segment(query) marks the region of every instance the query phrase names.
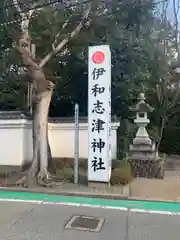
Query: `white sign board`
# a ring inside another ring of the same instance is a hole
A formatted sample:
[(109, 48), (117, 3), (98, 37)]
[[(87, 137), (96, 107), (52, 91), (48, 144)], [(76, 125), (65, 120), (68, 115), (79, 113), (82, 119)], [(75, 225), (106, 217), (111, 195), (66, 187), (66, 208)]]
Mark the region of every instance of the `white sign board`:
[(111, 174), (111, 146), (110, 142), (111, 128), (111, 54), (110, 49), (108, 45), (97, 46), (89, 47), (88, 66), (88, 145), (88, 181), (109, 182)]

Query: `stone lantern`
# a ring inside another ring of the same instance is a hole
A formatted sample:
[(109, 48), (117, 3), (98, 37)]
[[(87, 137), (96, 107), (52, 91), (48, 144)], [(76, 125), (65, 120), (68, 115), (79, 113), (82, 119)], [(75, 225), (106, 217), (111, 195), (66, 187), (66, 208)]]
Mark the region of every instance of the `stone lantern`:
[(146, 177), (163, 178), (164, 174), (163, 166), (156, 150), (156, 143), (152, 141), (146, 129), (147, 124), (151, 121), (148, 118), (148, 113), (153, 111), (154, 109), (145, 101), (146, 99), (144, 95), (144, 93), (141, 93), (138, 98), (138, 102), (135, 106), (130, 108), (131, 111), (136, 112), (136, 117), (134, 120), (138, 128), (136, 135), (136, 136), (133, 140), (132, 146), (131, 144), (130, 146), (129, 155), (128, 159), (131, 166), (134, 177)]
[(151, 144), (151, 139), (150, 139), (146, 129), (147, 124), (151, 121), (148, 118), (147, 114), (148, 112), (152, 112), (154, 110), (149, 104), (145, 102), (146, 98), (145, 99), (144, 93), (140, 93), (139, 97), (139, 101), (135, 106), (135, 107), (130, 108), (131, 110), (136, 112), (136, 117), (134, 121), (134, 123), (136, 123), (138, 127), (138, 131), (137, 131), (135, 139), (133, 140), (133, 144), (138, 144), (143, 143), (149, 144), (147, 145)]

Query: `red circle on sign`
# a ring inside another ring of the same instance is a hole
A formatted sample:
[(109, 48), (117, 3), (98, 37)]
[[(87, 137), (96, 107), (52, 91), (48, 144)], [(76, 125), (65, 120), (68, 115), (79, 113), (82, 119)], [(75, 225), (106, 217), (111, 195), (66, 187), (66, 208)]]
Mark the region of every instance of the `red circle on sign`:
[(95, 52), (92, 57), (92, 61), (96, 64), (101, 64), (104, 60), (105, 56), (103, 52)]

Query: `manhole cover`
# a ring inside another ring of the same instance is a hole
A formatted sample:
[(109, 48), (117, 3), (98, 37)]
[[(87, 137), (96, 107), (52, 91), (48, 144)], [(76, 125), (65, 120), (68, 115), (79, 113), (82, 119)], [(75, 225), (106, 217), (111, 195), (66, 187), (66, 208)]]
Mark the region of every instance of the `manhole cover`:
[(68, 222), (65, 227), (65, 228), (79, 230), (88, 231), (99, 232), (101, 229), (104, 222), (104, 218), (91, 217), (87, 216), (73, 216)]

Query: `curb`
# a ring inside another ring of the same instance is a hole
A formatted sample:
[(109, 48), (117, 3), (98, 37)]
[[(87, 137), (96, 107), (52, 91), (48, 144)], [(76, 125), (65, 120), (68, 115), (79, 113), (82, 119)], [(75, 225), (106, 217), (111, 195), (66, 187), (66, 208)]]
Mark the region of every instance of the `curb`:
[(87, 192), (80, 192), (71, 190), (67, 191), (59, 191), (59, 192), (55, 190), (38, 189), (34, 188), (35, 189), (29, 188), (24, 188), (6, 187), (0, 187), (0, 193), (1, 191), (6, 192), (15, 192), (41, 194), (55, 195), (60, 196), (71, 197), (75, 197), (94, 198), (104, 199), (115, 200), (127, 200), (140, 201), (149, 202), (153, 201), (153, 202), (172, 203), (180, 203), (180, 198), (179, 198), (175, 200), (168, 200), (153, 198), (144, 198), (138, 197), (124, 196), (116, 194), (105, 193)]
[(117, 194), (104, 193), (86, 192), (80, 192), (71, 190), (67, 191), (62, 191), (64, 190), (57, 192), (59, 191), (54, 190), (50, 190), (48, 191), (44, 189), (40, 189), (22, 188), (2, 187), (0, 187), (0, 193), (1, 191), (6, 192), (16, 192), (27, 193), (42, 194), (55, 195), (59, 196), (76, 197), (93, 198), (105, 199), (118, 200), (127, 200), (130, 198), (127, 196), (121, 196)]
[(165, 199), (167, 200), (162, 199), (152, 198), (147, 198), (133, 197), (128, 197), (128, 200), (138, 201), (151, 202), (153, 201), (154, 202), (170, 203), (180, 203), (180, 198), (179, 198), (175, 200), (171, 200)]

